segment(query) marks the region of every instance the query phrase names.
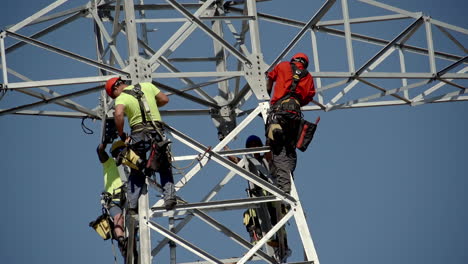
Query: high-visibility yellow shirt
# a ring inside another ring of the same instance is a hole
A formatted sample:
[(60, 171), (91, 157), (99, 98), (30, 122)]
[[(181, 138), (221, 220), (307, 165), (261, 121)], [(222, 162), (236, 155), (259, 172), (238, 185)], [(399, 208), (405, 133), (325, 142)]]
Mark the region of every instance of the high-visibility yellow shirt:
[(104, 180), (105, 191), (110, 193), (111, 194), (115, 194), (120, 193), (120, 189), (118, 188), (122, 186), (122, 184), (115, 160), (113, 158), (109, 158), (106, 162), (102, 163), (103, 166)]
[[(140, 107), (137, 99), (133, 96), (122, 92), (115, 100), (115, 106), (121, 104), (125, 106), (125, 115), (127, 116), (130, 127), (131, 127), (137, 124), (142, 123), (142, 119)], [(155, 96), (161, 91), (155, 86), (151, 83), (140, 83), (141, 88), (147, 101), (148, 105), (150, 109), (151, 117), (153, 121), (161, 121), (161, 117), (157, 105)], [(131, 90), (135, 87), (131, 85), (125, 88), (124, 90)], [(149, 117), (145, 118), (149, 121)], [(145, 112), (144, 108), (142, 112)]]

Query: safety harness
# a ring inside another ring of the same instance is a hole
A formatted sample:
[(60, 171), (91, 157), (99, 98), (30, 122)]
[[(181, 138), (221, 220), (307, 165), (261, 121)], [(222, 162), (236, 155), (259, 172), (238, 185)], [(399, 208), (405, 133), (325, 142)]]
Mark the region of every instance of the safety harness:
[(286, 144), (293, 145), (301, 151), (305, 151), (313, 138), (319, 118), (315, 124), (304, 120), (301, 108), (300, 100), (302, 99), (296, 92), (297, 86), (301, 79), (302, 79), (310, 73), (305, 69), (299, 69), (295, 63), (291, 62), (292, 78), (292, 82), (289, 88), (289, 92), (279, 99), (273, 106), (267, 120), (266, 133), (267, 138), (274, 142), (276, 142), (278, 146)]
[[(145, 126), (151, 125), (154, 129), (157, 129), (155, 122), (152, 120), (151, 115), (150, 107), (149, 106), (140, 84), (135, 84), (132, 90), (125, 90), (121, 91), (123, 92), (130, 95), (134, 97), (138, 100), (140, 110), (142, 118), (142, 124)], [(147, 118), (147, 114), (149, 117), (149, 123), (147, 119)]]
[(292, 82), (289, 88), (289, 92), (282, 97), (277, 101), (273, 107), (273, 111), (278, 112), (285, 112), (301, 116), (301, 106), (299, 100), (301, 100), (300, 96), (296, 92), (297, 86), (301, 79), (302, 79), (310, 73), (305, 69), (299, 69), (295, 63), (291, 62), (290, 64), (292, 72)]
[[(170, 153), (168, 146), (171, 142), (168, 140), (166, 140), (163, 132), (164, 126), (162, 122), (155, 122), (151, 117), (151, 111), (147, 101), (146, 97), (141, 88), (141, 84), (137, 84), (130, 90), (123, 90), (123, 92), (132, 96), (138, 100), (140, 110), (142, 118), (142, 124), (137, 124), (132, 127), (132, 133), (144, 131), (150, 134), (154, 132), (159, 136), (159, 140), (154, 136), (150, 136), (151, 140), (151, 150), (150, 155), (145, 166), (144, 167), (153, 171), (158, 171), (160, 166), (159, 158), (163, 152), (167, 152), (168, 160), (169, 164), (171, 162)], [(139, 167), (141, 170), (141, 166), (136, 166)]]

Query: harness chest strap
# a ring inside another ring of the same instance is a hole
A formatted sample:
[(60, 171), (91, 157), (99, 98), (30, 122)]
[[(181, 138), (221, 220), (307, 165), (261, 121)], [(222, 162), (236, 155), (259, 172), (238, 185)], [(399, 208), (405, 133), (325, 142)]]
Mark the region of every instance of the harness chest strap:
[(290, 64), (292, 72), (292, 82), (289, 88), (288, 87), (289, 92), (279, 99), (275, 104), (276, 105), (281, 105), (283, 101), (284, 101), (292, 97), (299, 103), (299, 99), (300, 99), (298, 94), (296, 94), (296, 90), (297, 86), (301, 79), (308, 75), (310, 73), (305, 69), (300, 69), (294, 64), (296, 63), (291, 62)]
[(309, 74), (310, 73), (306, 70), (308, 69), (300, 69), (294, 64), (296, 63), (290, 63), (293, 75), (292, 77), (293, 81), (290, 87), (290, 93), (288, 94), (295, 94), (296, 88), (300, 80)]
[(132, 90), (123, 90), (123, 92), (130, 95), (134, 97), (138, 100), (140, 110), (142, 118), (142, 122), (145, 127), (148, 123), (147, 116), (148, 115), (150, 124), (156, 129), (157, 127), (154, 123), (153, 119), (151, 117), (151, 111), (147, 102), (146, 97), (142, 90), (141, 89), (141, 85), (139, 84), (135, 84)]

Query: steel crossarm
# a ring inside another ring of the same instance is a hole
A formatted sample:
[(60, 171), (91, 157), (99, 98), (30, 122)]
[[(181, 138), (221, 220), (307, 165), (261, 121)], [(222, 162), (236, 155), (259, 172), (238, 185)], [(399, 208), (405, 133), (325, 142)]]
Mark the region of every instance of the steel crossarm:
[(396, 37), (391, 41), (383, 48), (372, 58), (363, 65), (360, 69), (356, 71), (356, 75), (358, 76), (363, 72), (373, 63), (377, 60), (388, 50), (393, 47), (393, 45), (397, 43), (400, 39), (407, 35), (412, 29), (423, 23), (423, 17), (420, 17), (410, 25)]
[(37, 12), (31, 16), (16, 24), (8, 29), (11, 32), (15, 32), (26, 26), (32, 22), (36, 19), (56, 8), (64, 3), (68, 1), (69, 0), (58, 0), (48, 6)]
[[(82, 90), (68, 94), (58, 96), (51, 98), (46, 99), (41, 101), (12, 108), (1, 111), (0, 112), (0, 116), (3, 115), (11, 113), (15, 113), (17, 111), (24, 110), (32, 108), (46, 104), (52, 103), (56, 101), (62, 101), (66, 99), (91, 93), (95, 92), (99, 90), (103, 90), (101, 85), (93, 87), (83, 90)], [(95, 116), (97, 116), (96, 113)]]
[[(68, 99), (61, 101), (62, 100), (56, 101), (54, 103), (62, 106), (82, 113), (87, 115), (75, 113), (64, 112), (46, 111), (19, 111), (14, 114), (37, 115), (55, 116), (66, 117), (79, 117), (90, 116), (98, 119), (97, 113), (93, 110), (84, 107)], [(40, 93), (36, 92), (31, 89), (16, 89), (16, 91), (41, 99), (50, 99), (53, 97)], [(32, 80), (21, 74), (11, 69), (7, 69), (7, 72), (27, 82), (31, 82)], [(62, 95), (46, 87), (37, 87), (48, 94), (55, 96), (60, 96)], [(21, 42), (9, 47), (13, 49), (20, 46), (25, 42)], [(35, 34), (31, 37), (40, 37)], [(1, 69), (7, 68), (0, 65)], [(7, 48), (6, 51), (7, 52), (9, 48)]]
[(105, 64), (96, 62), (96, 61), (85, 57), (57, 47), (48, 44), (28, 37), (21, 35), (11, 31), (7, 30), (6, 32), (7, 36), (10, 36), (21, 41), (23, 41), (36, 46), (50, 51), (61, 55), (87, 64), (92, 66), (112, 72), (116, 74), (125, 75), (123, 76), (128, 76), (127, 72)]
[(120, 77), (117, 75), (109, 75), (105, 76), (101, 76), (85, 77), (73, 78), (61, 79), (47, 80), (35, 81), (21, 82), (9, 83), (7, 89), (11, 90), (12, 89), (16, 89), (29, 88), (45, 86), (56, 86), (67, 85), (82, 84), (91, 83), (106, 82), (109, 78), (116, 77)]
[[(82, 119), (83, 118), (88, 117), (88, 115), (82, 113), (74, 112), (66, 112), (54, 111), (34, 110), (24, 110), (20, 111), (16, 111), (15, 113), (11, 113), (16, 115), (43, 116), (55, 117), (70, 118), (78, 118)], [(7, 110), (8, 109), (0, 109), (0, 112)], [(94, 116), (95, 119), (98, 116)]]
[[(76, 12), (72, 15), (48, 27), (30, 36), (30, 38), (35, 39), (39, 38), (43, 36), (72, 22), (84, 16), (85, 14), (84, 12), (80, 10), (80, 11)], [(27, 44), (25, 43), (27, 42), (18, 42), (6, 48), (5, 51), (7, 54)]]

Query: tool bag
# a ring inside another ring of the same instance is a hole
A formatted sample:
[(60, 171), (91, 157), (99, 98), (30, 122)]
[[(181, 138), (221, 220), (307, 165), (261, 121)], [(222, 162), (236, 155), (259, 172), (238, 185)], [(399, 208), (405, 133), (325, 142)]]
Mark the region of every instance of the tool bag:
[(318, 117), (315, 123), (312, 123), (306, 120), (302, 119), (299, 128), (297, 140), (296, 144), (296, 148), (303, 152), (307, 149), (313, 138), (318, 124), (320, 120), (320, 117)]
[(112, 220), (111, 222), (109, 218), (110, 216), (108, 214), (104, 213), (98, 217), (97, 218), (97, 219), (89, 223), (89, 226), (93, 228), (98, 234), (99, 236), (105, 240), (107, 240), (111, 238), (112, 237), (111, 233), (112, 227)]
[(243, 224), (245, 225), (246, 229), (250, 236), (252, 244), (253, 243), (255, 243), (262, 238), (262, 229), (261, 231), (259, 220), (255, 209), (249, 208), (251, 209), (246, 210), (243, 215)]

